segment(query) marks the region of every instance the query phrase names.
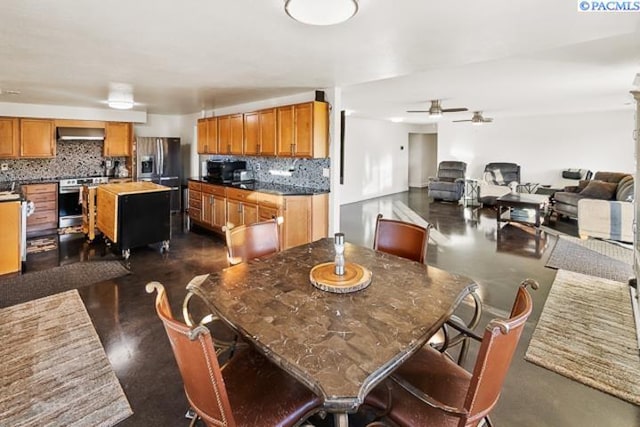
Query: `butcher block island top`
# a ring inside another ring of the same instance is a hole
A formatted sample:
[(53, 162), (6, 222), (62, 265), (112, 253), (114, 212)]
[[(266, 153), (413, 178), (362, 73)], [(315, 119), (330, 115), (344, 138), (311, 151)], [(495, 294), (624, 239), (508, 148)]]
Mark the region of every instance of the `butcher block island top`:
[(139, 182), (118, 183), (110, 184), (104, 184), (99, 187), (101, 189), (118, 195), (122, 195), (153, 192), (164, 191), (168, 191), (172, 190), (168, 187), (153, 183), (151, 182), (141, 181)]

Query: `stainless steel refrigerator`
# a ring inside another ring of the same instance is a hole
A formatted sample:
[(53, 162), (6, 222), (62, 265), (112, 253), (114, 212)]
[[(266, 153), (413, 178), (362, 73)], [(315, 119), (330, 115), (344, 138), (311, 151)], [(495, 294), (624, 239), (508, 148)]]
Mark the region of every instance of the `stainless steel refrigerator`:
[(137, 163), (137, 179), (140, 181), (149, 181), (163, 185), (171, 188), (171, 200), (170, 204), (172, 212), (180, 211), (181, 207), (181, 195), (180, 190), (182, 166), (181, 165), (180, 138), (152, 137), (136, 137)]

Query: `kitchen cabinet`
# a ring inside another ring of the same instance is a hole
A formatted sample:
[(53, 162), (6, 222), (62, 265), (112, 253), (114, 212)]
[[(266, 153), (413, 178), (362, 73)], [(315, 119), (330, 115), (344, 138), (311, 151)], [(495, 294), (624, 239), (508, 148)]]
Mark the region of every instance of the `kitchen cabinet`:
[(0, 120), (0, 158), (17, 158), (20, 153), (19, 124), (19, 120), (16, 118), (10, 118), (2, 117)]
[(162, 241), (162, 250), (168, 250), (170, 237), (170, 188), (154, 183), (143, 181), (118, 184), (105, 184), (97, 187), (97, 227), (110, 242), (116, 245), (125, 259), (129, 258), (130, 249)]
[(188, 215), (191, 220), (196, 221), (202, 221), (202, 198), (201, 183), (193, 181), (189, 181), (188, 184)]
[(221, 232), (223, 226), (225, 226), (227, 213), (226, 204), (225, 188), (221, 186), (206, 184), (201, 184), (202, 200), (201, 208), (202, 210), (201, 222), (206, 226), (215, 230)]
[(230, 125), (231, 117), (229, 115), (218, 117), (218, 154), (231, 154), (231, 142)]
[(244, 155), (258, 155), (275, 156), (276, 152), (276, 137), (277, 133), (276, 122), (276, 108), (253, 112), (244, 114)]
[(0, 202), (0, 218), (3, 218), (0, 222), (0, 275), (12, 273), (16, 273), (21, 271), (21, 240), (20, 236), (22, 224), (21, 223), (21, 201), (6, 202)]
[(227, 223), (231, 223), (234, 226), (248, 224), (252, 224), (258, 222), (258, 206), (255, 200), (255, 192), (233, 188), (226, 188), (227, 212)]
[(235, 114), (230, 116), (230, 120), (229, 129), (230, 133), (229, 140), (231, 145), (230, 148), (230, 154), (240, 155), (244, 154), (244, 150), (243, 143), (244, 145), (243, 128), (243, 114)]
[(197, 149), (199, 154), (218, 154), (218, 118), (216, 117), (207, 118), (199, 119), (197, 127), (198, 139), (198, 144)]
[(277, 108), (277, 156), (323, 158), (328, 156), (328, 103), (314, 101), (306, 103), (280, 107)]
[(39, 119), (20, 119), (20, 157), (27, 158), (44, 158), (55, 157), (56, 153), (55, 125), (53, 120)]
[(44, 184), (34, 184), (22, 185), (22, 189), (26, 199), (34, 203), (34, 213), (27, 218), (27, 233), (29, 236), (46, 234), (55, 230), (58, 228), (58, 207), (57, 203), (58, 189), (57, 183), (48, 183)]
[(103, 153), (105, 157), (127, 157), (131, 155), (132, 129), (131, 123), (117, 122), (105, 122), (105, 136)]

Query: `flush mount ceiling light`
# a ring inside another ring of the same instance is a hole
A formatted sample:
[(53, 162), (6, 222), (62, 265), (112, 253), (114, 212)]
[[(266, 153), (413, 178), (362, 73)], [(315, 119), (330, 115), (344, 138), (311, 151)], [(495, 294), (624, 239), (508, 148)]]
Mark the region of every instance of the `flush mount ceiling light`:
[(334, 25), (346, 21), (356, 14), (358, 10), (358, 0), (285, 0), (285, 12), (292, 18), (302, 23), (312, 25)]
[(134, 104), (132, 89), (131, 85), (119, 83), (111, 83), (110, 88), (109, 97), (107, 102), (109, 107), (111, 108), (124, 110), (133, 108)]

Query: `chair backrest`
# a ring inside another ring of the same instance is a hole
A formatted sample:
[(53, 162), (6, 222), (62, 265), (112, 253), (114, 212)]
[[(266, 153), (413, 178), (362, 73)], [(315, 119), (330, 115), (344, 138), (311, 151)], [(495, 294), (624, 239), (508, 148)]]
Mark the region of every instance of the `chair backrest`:
[(415, 224), (391, 219), (383, 219), (381, 213), (377, 215), (376, 228), (374, 238), (374, 249), (387, 253), (423, 263), (426, 257), (429, 234), (429, 227), (425, 228)]
[(509, 185), (509, 183), (514, 182), (520, 183), (520, 166), (514, 163), (498, 162), (494, 162), (486, 164), (483, 177), (486, 182), (497, 185)]
[(190, 405), (203, 420), (209, 425), (219, 425), (232, 426), (236, 425), (211, 336), (209, 331), (204, 325), (191, 329), (173, 318), (164, 287), (159, 282), (151, 282), (146, 285), (147, 292), (152, 293), (155, 289), (157, 293), (155, 304), (156, 312), (163, 323), (168, 337), (184, 384), (185, 393)]
[(538, 289), (538, 283), (528, 278), (519, 287), (509, 319), (505, 320), (495, 319), (489, 323), (486, 328), (476, 361), (470, 385), (465, 402), (465, 407), (469, 414), (468, 418), (460, 421), (459, 426), (469, 425), (484, 418), (491, 410), (497, 402), (514, 353), (524, 327), (525, 323), (533, 308), (532, 298), (526, 288), (529, 284), (534, 289)]
[(232, 265), (275, 253), (280, 250), (280, 246), (278, 230), (278, 219), (273, 219), (267, 221), (246, 225), (241, 225), (233, 227), (228, 224), (225, 228), (225, 233), (228, 256), (228, 261)]
[(455, 180), (460, 178), (464, 179), (466, 176), (466, 171), (467, 165), (465, 162), (457, 161), (443, 161), (439, 163), (438, 170), (437, 174), (438, 180), (443, 181), (454, 182)]

